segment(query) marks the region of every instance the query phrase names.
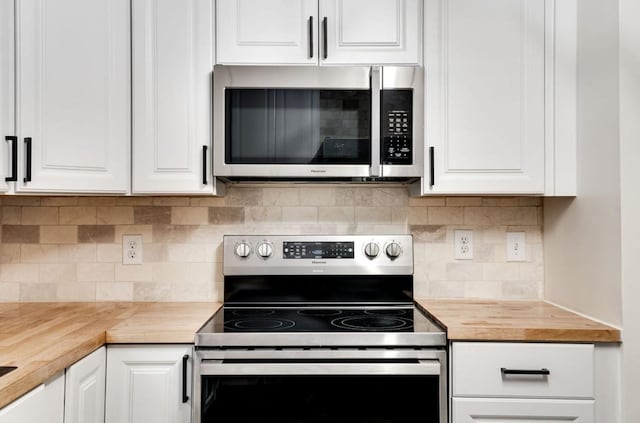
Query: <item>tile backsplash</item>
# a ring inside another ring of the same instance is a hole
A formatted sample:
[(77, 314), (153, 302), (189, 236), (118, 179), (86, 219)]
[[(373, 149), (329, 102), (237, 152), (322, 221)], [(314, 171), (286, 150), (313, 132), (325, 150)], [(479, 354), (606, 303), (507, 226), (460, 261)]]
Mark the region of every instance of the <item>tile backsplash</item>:
[[(415, 297), (453, 298), (542, 299), (543, 275), (542, 230), (542, 203), (540, 197), (433, 197), (411, 198), (404, 187), (300, 186), (291, 187), (231, 186), (224, 197), (55, 197), (1, 196), (0, 301), (205, 301), (222, 299), (222, 238), (224, 234), (262, 233), (305, 234), (406, 234), (413, 233), (415, 260)], [(143, 265), (122, 265), (122, 234), (141, 234), (143, 238)], [(453, 229), (472, 229), (474, 233), (474, 260), (455, 260), (453, 254)], [(506, 231), (526, 232), (527, 260), (523, 262), (506, 262)]]

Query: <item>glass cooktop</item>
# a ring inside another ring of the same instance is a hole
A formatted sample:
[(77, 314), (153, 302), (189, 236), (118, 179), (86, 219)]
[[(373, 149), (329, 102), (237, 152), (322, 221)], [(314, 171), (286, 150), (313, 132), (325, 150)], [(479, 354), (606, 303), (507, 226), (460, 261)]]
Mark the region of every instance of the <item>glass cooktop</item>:
[(291, 332), (441, 332), (442, 330), (431, 321), (419, 310), (413, 306), (333, 307), (236, 307), (224, 306), (199, 332), (217, 333)]

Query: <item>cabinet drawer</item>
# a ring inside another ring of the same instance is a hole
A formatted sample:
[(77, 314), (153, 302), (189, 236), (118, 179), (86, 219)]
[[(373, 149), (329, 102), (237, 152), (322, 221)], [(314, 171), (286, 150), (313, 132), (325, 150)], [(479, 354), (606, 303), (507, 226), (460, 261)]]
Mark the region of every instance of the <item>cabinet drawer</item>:
[(594, 411), (595, 407), (594, 400), (568, 400), (546, 399), (519, 399), (453, 398), (452, 405), (452, 423), (470, 423), (479, 422), (506, 423), (520, 422), (533, 423), (595, 423)]
[[(453, 344), (452, 377), (453, 396), (527, 397), (534, 398), (594, 398), (594, 346), (590, 344), (540, 344), (518, 343), (491, 343), (462, 342)], [(548, 374), (513, 374), (508, 371), (539, 371), (544, 369), (548, 370)]]

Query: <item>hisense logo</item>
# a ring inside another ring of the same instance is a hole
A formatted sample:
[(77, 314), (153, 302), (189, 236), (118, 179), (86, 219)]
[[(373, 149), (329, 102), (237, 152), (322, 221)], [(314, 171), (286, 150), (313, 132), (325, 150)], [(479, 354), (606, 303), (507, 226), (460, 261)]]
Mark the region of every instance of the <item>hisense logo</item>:
[(320, 261), (312, 260), (312, 264), (326, 264), (326, 261)]

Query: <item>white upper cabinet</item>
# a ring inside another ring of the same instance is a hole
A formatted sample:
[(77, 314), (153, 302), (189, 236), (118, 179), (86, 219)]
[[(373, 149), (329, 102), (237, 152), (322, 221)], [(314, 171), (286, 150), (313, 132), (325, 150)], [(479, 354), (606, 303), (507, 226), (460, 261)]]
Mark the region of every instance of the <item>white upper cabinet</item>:
[(422, 189), (424, 194), (543, 194), (545, 187), (545, 2), (520, 0), (425, 0), (425, 147), (428, 164)]
[(130, 185), (130, 6), (129, 0), (22, 0), (15, 3), (16, 43), (16, 101), (17, 135), (19, 139), (19, 176), (15, 191), (24, 192), (105, 193), (127, 193)]
[(12, 174), (11, 161), (12, 150), (18, 147), (12, 145), (17, 142), (15, 138), (14, 91), (14, 2), (9, 0), (0, 0), (0, 192), (6, 192), (9, 187), (6, 178), (11, 179)]
[(324, 64), (419, 64), (420, 60), (422, 7), (420, 0), (320, 0), (321, 47), (322, 53), (319, 60)]
[(216, 18), (217, 40), (217, 64), (337, 64), (420, 64), (422, 7), (420, 0), (217, 0)]
[(211, 137), (212, 108), (211, 104), (213, 57), (213, 0), (133, 0), (132, 16), (133, 38), (133, 194), (146, 193), (163, 194), (172, 193), (215, 194), (215, 181), (212, 176), (211, 165), (212, 152)]

